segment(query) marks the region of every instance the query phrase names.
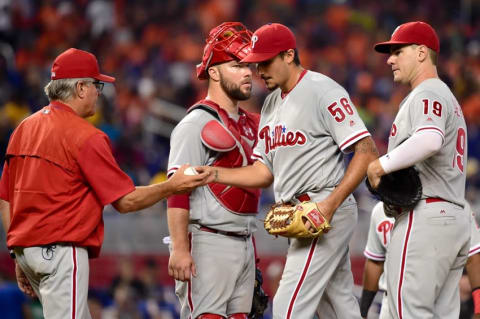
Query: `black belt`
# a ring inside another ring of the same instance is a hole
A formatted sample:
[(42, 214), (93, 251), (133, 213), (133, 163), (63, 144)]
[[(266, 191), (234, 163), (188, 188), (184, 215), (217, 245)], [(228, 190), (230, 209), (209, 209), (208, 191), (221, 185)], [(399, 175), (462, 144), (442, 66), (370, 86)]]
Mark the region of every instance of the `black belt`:
[(200, 226), (199, 230), (203, 231), (220, 234), (227, 236), (235, 237), (240, 238), (246, 239), (246, 238), (250, 237), (250, 234), (241, 234), (233, 232), (223, 231), (214, 229), (204, 226)]

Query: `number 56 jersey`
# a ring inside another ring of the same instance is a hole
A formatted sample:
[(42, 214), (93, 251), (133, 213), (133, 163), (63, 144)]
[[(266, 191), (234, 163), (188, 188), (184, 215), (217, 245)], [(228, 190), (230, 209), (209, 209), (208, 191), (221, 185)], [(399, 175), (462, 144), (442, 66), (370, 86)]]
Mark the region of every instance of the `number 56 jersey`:
[(432, 197), (437, 197), (464, 207), (467, 155), (467, 134), (466, 125), (460, 105), (446, 84), (436, 77), (424, 81), (414, 88), (402, 102), (392, 127), (389, 139), (388, 152), (394, 149), (404, 141), (414, 134), (430, 131), (439, 134), (443, 140), (442, 148), (432, 156), (414, 165), (418, 169), (423, 188), (423, 198)]
[(296, 196), (307, 192), (318, 193), (322, 192), (325, 197), (339, 184), (344, 175), (345, 166), (342, 153), (349, 151), (351, 146), (358, 141), (370, 135), (344, 88), (328, 77), (319, 73), (304, 70), (294, 88), (285, 95), (278, 88), (267, 97), (262, 108), (258, 137), (258, 142), (253, 154), (253, 158), (262, 162), (269, 168), (274, 177), (274, 186), (275, 200), (287, 202), (291, 200)]

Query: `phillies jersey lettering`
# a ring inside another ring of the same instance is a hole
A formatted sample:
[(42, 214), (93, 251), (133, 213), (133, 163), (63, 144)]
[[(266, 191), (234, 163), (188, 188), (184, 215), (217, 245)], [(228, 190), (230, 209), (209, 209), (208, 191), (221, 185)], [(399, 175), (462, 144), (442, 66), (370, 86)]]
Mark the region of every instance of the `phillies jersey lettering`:
[(465, 166), (467, 155), (467, 142), (466, 124), (460, 107), (456, 99), (445, 83), (436, 78), (426, 80), (419, 84), (402, 102), (398, 113), (392, 126), (392, 130), (389, 138), (388, 153), (414, 134), (420, 134), (427, 131), (434, 132), (440, 135), (444, 141), (440, 150), (432, 156), (415, 165), (419, 173), (423, 188), (423, 198), (432, 197), (438, 197), (464, 207), (465, 183)]
[(386, 246), (388, 242), (389, 233), (393, 227), (393, 222), (389, 221), (390, 220), (385, 220), (380, 223), (377, 228), (377, 232), (383, 235), (382, 242), (384, 246)]
[(265, 154), (267, 154), (272, 150), (279, 146), (293, 146), (297, 144), (302, 146), (307, 140), (305, 134), (300, 131), (287, 131), (285, 125), (276, 125), (270, 132), (270, 126), (266, 124), (259, 132), (259, 139), (262, 139), (265, 144)]
[[(370, 223), (367, 243), (364, 252), (366, 258), (377, 261), (385, 261), (386, 254), (395, 220), (394, 218), (390, 218), (385, 215), (382, 202), (378, 202), (373, 208)], [(384, 271), (379, 280), (379, 289), (385, 291), (386, 291), (386, 281), (385, 276), (386, 268), (384, 264)]]
[(370, 135), (349, 97), (347, 92), (337, 83), (328, 77), (316, 72), (307, 71), (292, 91), (282, 98), (280, 87), (268, 95), (262, 108), (258, 143), (253, 154), (253, 158), (262, 162), (268, 167), (274, 176), (273, 188), (276, 202), (289, 201), (296, 195), (308, 192), (330, 191), (341, 182), (345, 170), (343, 152), (349, 152), (351, 145)]

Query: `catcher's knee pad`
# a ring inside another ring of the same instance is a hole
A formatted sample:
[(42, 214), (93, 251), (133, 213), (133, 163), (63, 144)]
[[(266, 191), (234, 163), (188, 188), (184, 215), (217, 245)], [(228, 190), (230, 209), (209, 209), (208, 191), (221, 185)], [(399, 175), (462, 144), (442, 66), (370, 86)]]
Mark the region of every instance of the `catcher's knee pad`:
[(196, 317), (196, 319), (225, 319), (225, 317), (221, 316), (222, 315), (208, 313), (204, 313)]
[(234, 313), (236, 314), (229, 315), (228, 318), (229, 319), (248, 319), (248, 315), (245, 313)]

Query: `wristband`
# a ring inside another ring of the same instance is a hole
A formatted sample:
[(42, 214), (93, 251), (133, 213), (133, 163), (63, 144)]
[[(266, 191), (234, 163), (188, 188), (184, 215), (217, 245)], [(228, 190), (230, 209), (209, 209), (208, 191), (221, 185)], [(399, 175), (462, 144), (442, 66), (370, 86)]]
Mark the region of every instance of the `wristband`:
[(363, 289), (361, 298), (360, 303), (360, 309), (361, 317), (365, 318), (366, 316), (367, 318), (368, 311), (370, 307), (377, 292), (378, 291), (372, 291), (364, 289)]
[(474, 314), (480, 314), (480, 287), (476, 287), (472, 292), (473, 301), (474, 305)]

